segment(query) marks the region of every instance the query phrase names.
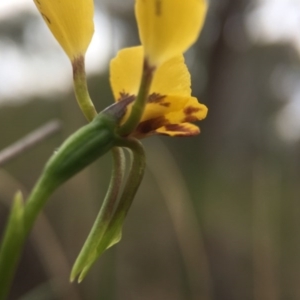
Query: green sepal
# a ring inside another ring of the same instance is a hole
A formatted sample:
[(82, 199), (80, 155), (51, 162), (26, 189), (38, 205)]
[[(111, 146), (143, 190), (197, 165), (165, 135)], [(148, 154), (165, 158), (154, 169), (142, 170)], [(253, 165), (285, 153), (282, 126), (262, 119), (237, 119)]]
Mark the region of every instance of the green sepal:
[(14, 198), (12, 207), (8, 222), (0, 249), (0, 300), (5, 299), (9, 290), (12, 277), (14, 273), (14, 269), (10, 265), (15, 265), (19, 257), (19, 249), (24, 239), (24, 211), (23, 198), (21, 192), (17, 192)]

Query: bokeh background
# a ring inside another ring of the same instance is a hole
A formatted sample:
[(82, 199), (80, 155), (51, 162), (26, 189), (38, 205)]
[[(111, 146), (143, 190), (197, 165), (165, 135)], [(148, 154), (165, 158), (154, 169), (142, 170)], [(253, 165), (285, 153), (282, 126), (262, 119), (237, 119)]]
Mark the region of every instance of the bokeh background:
[[(111, 156), (107, 154), (62, 187), (51, 197), (26, 245), (9, 299), (34, 300), (58, 299), (151, 300), (295, 300), (300, 299), (300, 42), (300, 0), (211, 0), (209, 12), (200, 39), (186, 54), (186, 60), (192, 75), (193, 94), (209, 107), (208, 118), (200, 123), (202, 134), (192, 138), (153, 137), (143, 141), (147, 152), (148, 166), (145, 177), (124, 226), (122, 241), (102, 256), (83, 283), (70, 285), (68, 280), (70, 269), (92, 225), (106, 191), (111, 168)], [(66, 137), (85, 123), (72, 92), (71, 69), (68, 59), (49, 32), (30, 0), (1, 0), (0, 11), (0, 149), (4, 148), (50, 120), (59, 119), (64, 125), (60, 132), (4, 165), (0, 168), (0, 235), (4, 228), (12, 198), (16, 190), (21, 188), (25, 195), (32, 188), (48, 158)], [(139, 44), (132, 0), (95, 0), (96, 9), (95, 16), (96, 31), (87, 55), (90, 93), (99, 111), (113, 102), (109, 82), (109, 61), (121, 48)]]

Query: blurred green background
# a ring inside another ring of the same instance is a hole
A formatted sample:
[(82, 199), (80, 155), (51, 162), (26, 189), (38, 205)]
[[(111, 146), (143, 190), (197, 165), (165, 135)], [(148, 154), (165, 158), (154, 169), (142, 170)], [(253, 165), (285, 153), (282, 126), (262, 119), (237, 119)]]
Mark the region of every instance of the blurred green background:
[[(83, 283), (70, 285), (68, 280), (70, 269), (92, 225), (106, 191), (111, 169), (111, 158), (108, 154), (64, 185), (51, 197), (25, 247), (9, 299), (30, 300), (34, 299), (175, 300), (280, 300), (300, 299), (300, 153), (299, 149), (300, 133), (300, 0), (211, 0), (205, 27), (196, 45), (185, 54), (192, 76), (193, 94), (210, 108), (207, 119), (200, 123), (201, 135), (191, 138), (152, 137), (144, 141), (147, 153), (148, 169), (124, 226), (122, 241), (102, 256)], [(32, 188), (48, 158), (66, 137), (85, 123), (72, 92), (71, 69), (67, 58), (48, 31), (31, 1), (2, 1), (0, 11), (0, 150), (52, 119), (62, 119), (63, 130), (0, 168), (0, 235), (6, 223), (10, 202), (16, 190), (20, 188), (26, 194)], [(87, 55), (90, 93), (99, 111), (113, 102), (109, 82), (108, 62), (120, 48), (139, 44), (133, 9), (134, 0), (96, 0), (96, 34)]]

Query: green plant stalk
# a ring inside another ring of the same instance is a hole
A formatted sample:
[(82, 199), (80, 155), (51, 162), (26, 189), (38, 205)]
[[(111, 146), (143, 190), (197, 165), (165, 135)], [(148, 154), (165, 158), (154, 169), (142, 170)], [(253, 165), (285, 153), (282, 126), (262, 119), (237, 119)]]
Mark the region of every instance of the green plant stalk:
[(56, 188), (55, 185), (47, 180), (46, 176), (41, 176), (34, 188), (27, 202), (22, 207), (19, 199), (17, 203), (17, 196), (16, 196), (14, 205), (12, 209), (8, 223), (0, 249), (0, 300), (6, 299), (19, 259), (21, 255), (22, 249), (26, 239), (38, 214), (48, 198)]
[[(116, 111), (113, 112), (118, 116), (110, 115), (111, 109), (116, 109), (113, 107), (108, 110), (102, 112), (90, 123), (81, 128), (67, 139), (56, 153), (55, 152), (47, 163), (41, 176), (26, 203), (25, 208), (25, 229), (30, 229), (36, 217), (48, 198), (54, 190), (62, 184), (108, 151), (114, 146), (118, 138), (115, 134), (115, 128), (119, 118)], [(120, 111), (124, 111), (122, 107)]]
[(79, 56), (72, 61), (73, 75), (73, 80), (74, 90), (76, 98), (81, 110), (88, 121), (90, 122), (97, 116), (97, 112), (91, 99), (88, 90), (86, 77), (85, 66), (85, 57), (83, 56)]
[(7, 296), (10, 288), (14, 273), (14, 268), (10, 267), (16, 265), (19, 258), (19, 249), (21, 245), (24, 238), (24, 234), (23, 230), (24, 226), (23, 221), (24, 221), (23, 217), (24, 211), (22, 194), (19, 191), (15, 196), (12, 208), (7, 225), (4, 236), (3, 241), (0, 248), (0, 300), (4, 300)]
[[(1, 247), (0, 256), (0, 262), (0, 272), (1, 276), (0, 281), (7, 282), (9, 286), (22, 250), (22, 246), (38, 215), (42, 208), (53, 191), (66, 181), (113, 147), (116, 142), (115, 128), (118, 121), (119, 116), (116, 118), (110, 114), (111, 110), (107, 110), (106, 113), (102, 113), (98, 116), (89, 124), (81, 128), (67, 139), (56, 153), (54, 153), (46, 165), (42, 174), (25, 204), (24, 208), (22, 224), (23, 231), (22, 235), (17, 233), (14, 238), (6, 238), (9, 233), (13, 230), (18, 231), (13, 225), (18, 227), (20, 224), (9, 222)], [(116, 106), (111, 109), (115, 110)]]
[(146, 106), (148, 97), (150, 90), (155, 68), (149, 65), (145, 58), (143, 65), (143, 69), (142, 76), (138, 93), (136, 99), (133, 104), (131, 112), (128, 119), (126, 121), (121, 127), (118, 132), (122, 136), (127, 136), (136, 128), (140, 121)]
[(70, 281), (74, 281), (76, 277), (83, 269), (87, 263), (95, 254), (96, 249), (99, 241), (102, 237), (110, 221), (113, 214), (118, 196), (122, 183), (125, 171), (125, 157), (122, 149), (118, 147), (115, 147), (111, 149), (113, 157), (113, 169), (108, 190), (100, 210), (91, 230), (87, 239), (76, 260), (72, 269), (70, 277)]
[(130, 149), (133, 155), (133, 159), (131, 169), (123, 192), (118, 205), (113, 215), (101, 240), (98, 241), (97, 251), (94, 257), (88, 263), (84, 268), (81, 273), (79, 277), (78, 282), (82, 281), (97, 258), (107, 249), (115, 244), (120, 241), (122, 227), (125, 218), (133, 201), (135, 195), (139, 187), (142, 180), (146, 164), (146, 159), (144, 149), (142, 145), (139, 141), (135, 139), (128, 139), (119, 139), (117, 145), (121, 147), (125, 147)]

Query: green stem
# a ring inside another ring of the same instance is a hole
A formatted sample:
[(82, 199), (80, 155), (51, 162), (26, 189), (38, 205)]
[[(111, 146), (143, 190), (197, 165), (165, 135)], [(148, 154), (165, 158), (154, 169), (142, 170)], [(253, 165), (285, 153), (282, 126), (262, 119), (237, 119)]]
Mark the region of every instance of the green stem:
[(97, 250), (97, 254), (84, 268), (81, 273), (79, 279), (80, 283), (84, 278), (96, 259), (98, 257), (108, 248), (120, 240), (122, 226), (125, 218), (133, 201), (135, 195), (139, 187), (142, 180), (146, 164), (145, 153), (142, 144), (138, 140), (134, 139), (120, 139), (117, 145), (121, 147), (125, 147), (131, 150), (133, 155), (133, 159), (132, 164), (128, 178), (118, 205), (110, 221), (102, 238), (98, 243)]
[[(0, 248), (0, 285), (1, 290), (0, 295), (0, 300), (4, 300), (7, 294), (22, 250), (22, 246), (38, 215), (45, 204), (48, 198), (57, 187), (107, 151), (113, 146), (115, 132), (110, 128), (110, 122), (105, 122), (105, 116), (102, 116), (98, 121), (92, 123), (78, 131), (63, 144), (58, 153), (52, 156), (24, 206), (21, 214), (15, 214), (16, 208), (12, 210), (6, 231), (4, 233), (4, 238)], [(88, 121), (92, 121), (97, 115), (94, 105), (89, 96), (86, 79), (84, 60), (84, 56), (76, 58), (72, 63), (73, 69), (74, 88), (77, 100), (81, 109)], [(5, 282), (5, 288), (1, 287)]]
[(114, 164), (109, 186), (107, 193), (104, 200), (101, 208), (88, 237), (79, 255), (76, 260), (71, 272), (70, 280), (73, 281), (76, 277), (83, 269), (88, 262), (90, 260), (94, 257), (96, 252), (96, 248), (106, 229), (111, 219), (122, 183), (124, 175), (125, 169), (125, 159), (124, 154), (122, 149), (118, 147), (114, 147), (112, 150), (113, 160)]
[(77, 101), (84, 115), (89, 122), (90, 122), (96, 117), (97, 113), (97, 112), (91, 99), (88, 90), (86, 78), (85, 67), (85, 60), (84, 56), (80, 56), (72, 61), (73, 73), (73, 79), (74, 89)]
[(22, 196), (20, 192), (15, 195), (14, 201), (9, 218), (8, 222), (0, 249), (0, 299), (2, 300), (6, 299), (10, 288), (14, 273), (15, 267), (20, 256), (20, 252), (19, 250), (24, 239), (23, 226), (24, 228), (23, 217), (24, 209), (23, 204), (23, 200)]
[(147, 101), (148, 96), (149, 94), (155, 68), (150, 66), (145, 58), (143, 65), (143, 71), (141, 80), (138, 94), (136, 99), (132, 107), (131, 113), (129, 117), (125, 123), (119, 130), (119, 134), (122, 136), (126, 136), (130, 134), (137, 126), (139, 123), (144, 111)]
[[(13, 223), (9, 222), (5, 234), (4, 239), (1, 245), (0, 256), (0, 272), (1, 276), (0, 281), (6, 282), (8, 288), (11, 284), (11, 280), (13, 279), (13, 275), (17, 266), (18, 261), (22, 251), (22, 247), (28, 234), (31, 229), (33, 224), (36, 219), (38, 214), (48, 198), (55, 188), (55, 186), (49, 184), (45, 176), (42, 176), (37, 183), (28, 200), (24, 205), (24, 209), (22, 215), (22, 220), (19, 221), (19, 223)], [(6, 238), (12, 230), (18, 231), (21, 226), (22, 230), (22, 234), (15, 234), (12, 240)], [(6, 294), (3, 290), (3, 294), (0, 292), (0, 300), (5, 299)], [(12, 216), (14, 210), (12, 208)]]
[(39, 213), (45, 204), (47, 200), (49, 197), (57, 187), (57, 184), (52, 181), (48, 180), (47, 176), (43, 174), (39, 179), (31, 193), (25, 204), (24, 219), (24, 232), (25, 236), (28, 234), (32, 227)]
[[(115, 135), (114, 131), (115, 125), (114, 121), (106, 114), (100, 116), (90, 123), (81, 128), (66, 140), (56, 153), (53, 154), (46, 165), (41, 176), (37, 182), (28, 199), (24, 206), (24, 211), (22, 217), (22, 234), (16, 234), (13, 238), (5, 238), (3, 243), (1, 244), (0, 257), (0, 262), (6, 262), (0, 264), (0, 272), (1, 276), (0, 281), (5, 281), (10, 283), (22, 250), (22, 246), (38, 215), (49, 197), (55, 189), (109, 150), (115, 146)], [(8, 233), (8, 228), (4, 235), (6, 237)], [(17, 228), (20, 224), (13, 223)]]

